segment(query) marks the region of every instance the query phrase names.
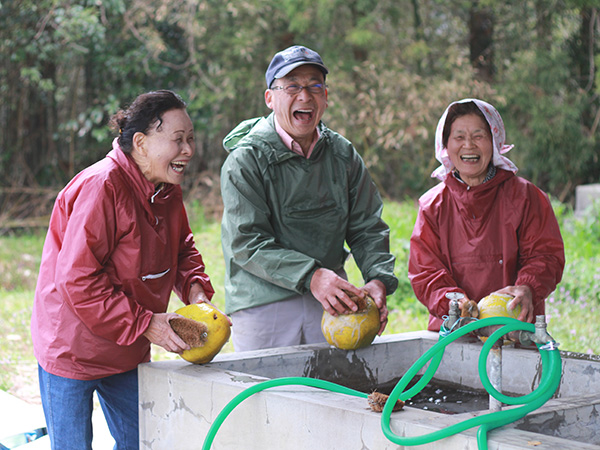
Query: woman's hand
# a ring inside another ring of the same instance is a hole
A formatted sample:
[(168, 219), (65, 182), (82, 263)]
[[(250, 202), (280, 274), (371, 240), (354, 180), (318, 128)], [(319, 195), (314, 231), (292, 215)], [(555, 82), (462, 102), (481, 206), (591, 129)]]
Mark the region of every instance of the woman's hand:
[(190, 304), (202, 303), (206, 303), (210, 305), (221, 312), (226, 316), (230, 326), (232, 326), (232, 322), (230, 318), (223, 312), (212, 303), (208, 299), (202, 287), (199, 283), (193, 283), (190, 288), (190, 292), (189, 296)]
[(197, 283), (192, 283), (190, 287), (189, 296), (189, 304), (198, 303), (209, 303), (208, 297), (207, 297), (201, 284)]
[(472, 301), (466, 295), (461, 299), (459, 301), (459, 308), (461, 312), (461, 317), (474, 318), (478, 318), (479, 314), (479, 310), (476, 302)]
[(161, 347), (170, 352), (181, 354), (185, 350), (189, 350), (190, 348), (173, 330), (170, 325), (169, 320), (175, 317), (181, 317), (180, 315), (173, 313), (155, 313), (152, 317), (149, 327), (143, 335), (152, 343)]
[(526, 285), (521, 285), (519, 286), (508, 286), (495, 292), (510, 295), (514, 297), (508, 304), (507, 308), (512, 311), (519, 303), (522, 309), (520, 314), (517, 319), (524, 322), (534, 323), (534, 318), (533, 295), (530, 287)]

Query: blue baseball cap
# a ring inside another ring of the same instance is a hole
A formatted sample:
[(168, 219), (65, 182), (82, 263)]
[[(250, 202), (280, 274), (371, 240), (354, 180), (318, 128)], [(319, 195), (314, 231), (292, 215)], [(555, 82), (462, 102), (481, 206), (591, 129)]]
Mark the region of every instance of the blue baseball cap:
[(295, 68), (307, 64), (312, 64), (318, 66), (323, 73), (324, 77), (327, 75), (328, 71), (321, 58), (318, 53), (304, 46), (295, 45), (290, 47), (275, 54), (269, 65), (265, 75), (267, 86), (269, 89), (275, 79), (284, 77)]

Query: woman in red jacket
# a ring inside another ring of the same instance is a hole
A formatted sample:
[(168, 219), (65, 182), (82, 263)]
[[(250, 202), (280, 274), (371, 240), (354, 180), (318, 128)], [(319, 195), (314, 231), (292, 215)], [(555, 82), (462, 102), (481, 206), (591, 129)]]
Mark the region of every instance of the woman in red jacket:
[(169, 320), (177, 314), (166, 313), (171, 291), (175, 291), (185, 303), (207, 302), (214, 293), (201, 256), (195, 246), (182, 199), (180, 184), (195, 149), (193, 126), (180, 97), (169, 91), (157, 91), (140, 95), (127, 110), (118, 112), (112, 120), (119, 132), (112, 149), (105, 158), (76, 175), (59, 194), (54, 206), (44, 247), (35, 297), (31, 327), (35, 355), (39, 363), (40, 391), (52, 447), (60, 450), (91, 448), (92, 434), (92, 394), (96, 391), (117, 449), (138, 449), (138, 404), (137, 365), (150, 360), (151, 342), (177, 354), (189, 348), (170, 327)]
[(455, 292), (465, 295), (461, 303), (471, 300), (477, 302), (492, 292), (508, 293), (514, 297), (508, 307), (513, 308), (520, 303), (522, 310), (518, 320), (533, 322), (536, 315), (544, 314), (545, 299), (561, 280), (565, 261), (563, 243), (558, 224), (547, 195), (531, 183), (515, 175), (517, 168), (504, 154), (513, 147), (505, 145), (505, 131), (501, 117), (492, 105), (477, 99), (466, 99), (450, 104), (439, 121), (436, 133), (436, 158), (443, 164), (431, 175), (443, 181), (424, 194), (419, 201), (419, 211), (410, 242), (409, 278), (417, 298), (427, 307), (430, 313), (428, 329), (437, 332), (449, 310), (449, 300), (446, 295)]

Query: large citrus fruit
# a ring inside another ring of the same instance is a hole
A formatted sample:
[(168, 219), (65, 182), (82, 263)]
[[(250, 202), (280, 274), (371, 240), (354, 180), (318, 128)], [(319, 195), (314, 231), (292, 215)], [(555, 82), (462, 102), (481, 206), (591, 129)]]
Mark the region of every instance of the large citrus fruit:
[(379, 311), (373, 299), (367, 294), (364, 296), (366, 301), (360, 302), (356, 296), (347, 293), (353, 301), (359, 305), (359, 309), (356, 313), (342, 314), (333, 316), (326, 311), (323, 312), (321, 327), (324, 336), (329, 344), (341, 349), (352, 350), (368, 346), (372, 343), (380, 327)]
[(512, 300), (514, 297), (510, 295), (497, 293), (493, 293), (480, 300), (478, 304), (479, 312), (479, 319), (483, 319), (489, 317), (495, 317), (499, 316), (517, 318), (521, 312), (521, 306), (519, 303), (513, 310), (509, 310), (507, 307), (508, 302)]
[(214, 357), (223, 347), (230, 337), (231, 331), (228, 319), (224, 314), (212, 305), (207, 303), (198, 303), (185, 306), (175, 311), (178, 314), (205, 324), (207, 328), (207, 335), (204, 340), (204, 344), (200, 347), (195, 347), (185, 351), (180, 356), (191, 363), (202, 364), (210, 362)]
[[(483, 319), (491, 317), (509, 317), (517, 319), (521, 311), (521, 305), (519, 304), (512, 310), (508, 309), (507, 305), (514, 297), (510, 295), (497, 293), (493, 293), (480, 300), (477, 305), (479, 309), (479, 319)], [(478, 334), (481, 341), (485, 342), (487, 339), (499, 326), (489, 326), (478, 329), (476, 333)], [(503, 343), (507, 343), (512, 339), (511, 335), (506, 335)]]

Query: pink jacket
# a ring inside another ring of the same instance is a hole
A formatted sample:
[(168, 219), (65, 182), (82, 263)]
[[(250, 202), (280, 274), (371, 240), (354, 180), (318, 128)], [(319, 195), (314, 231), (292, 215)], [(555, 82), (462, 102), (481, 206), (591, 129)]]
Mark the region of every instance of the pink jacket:
[(439, 331), (443, 315), (448, 315), (448, 301), (444, 295), (449, 292), (463, 292), (472, 300), (478, 301), (490, 293), (510, 285), (527, 285), (532, 289), (535, 315), (544, 314), (544, 300), (560, 282), (565, 262), (563, 243), (558, 224), (547, 195), (531, 183), (506, 170), (498, 169), (496, 176), (486, 183), (470, 188), (449, 173), (444, 181), (424, 194), (419, 201), (420, 207), (410, 243), (409, 278), (417, 298), (427, 307), (430, 313), (428, 330)]
[(195, 246), (184, 207), (180, 186), (167, 185), (155, 195), (154, 185), (143, 176), (136, 163), (121, 151), (116, 142), (107, 157), (79, 173), (59, 194), (55, 203), (44, 247), (35, 297), (31, 326), (35, 357), (44, 369), (53, 374), (74, 379), (91, 380), (131, 370), (150, 359), (150, 342), (142, 335), (149, 325), (153, 313), (166, 312), (172, 289), (187, 303), (190, 285), (195, 282), (200, 283), (210, 299), (214, 291), (204, 270), (202, 258)]

